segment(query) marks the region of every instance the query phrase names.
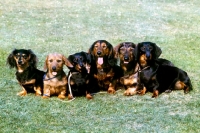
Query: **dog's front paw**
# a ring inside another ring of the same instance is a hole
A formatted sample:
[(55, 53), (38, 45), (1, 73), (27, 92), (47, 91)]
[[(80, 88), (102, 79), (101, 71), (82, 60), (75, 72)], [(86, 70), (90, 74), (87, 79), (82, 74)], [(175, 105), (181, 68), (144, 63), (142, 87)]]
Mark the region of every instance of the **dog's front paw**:
[(22, 96), (26, 96), (27, 94), (27, 92), (26, 91), (22, 91), (18, 93), (17, 94), (17, 95)]
[(136, 88), (128, 88), (124, 93), (125, 96), (131, 96), (136, 94), (137, 92), (136, 93)]
[(58, 95), (58, 98), (62, 99), (62, 100), (66, 98), (66, 96), (62, 94)]
[(159, 94), (159, 91), (158, 90), (154, 90), (153, 93), (152, 98), (157, 98)]
[(88, 100), (93, 99), (92, 95), (90, 94), (86, 94), (86, 97)]
[(113, 87), (109, 87), (108, 89), (108, 93), (111, 94), (115, 94), (116, 91), (115, 90)]

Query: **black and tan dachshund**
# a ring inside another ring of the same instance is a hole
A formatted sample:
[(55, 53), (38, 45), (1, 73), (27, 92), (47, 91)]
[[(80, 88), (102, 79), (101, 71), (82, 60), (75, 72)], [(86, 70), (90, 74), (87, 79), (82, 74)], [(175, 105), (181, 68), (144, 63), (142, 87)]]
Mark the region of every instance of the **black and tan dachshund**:
[(91, 94), (90, 88), (91, 88), (90, 84), (90, 79), (92, 78), (90, 74), (91, 62), (91, 55), (87, 53), (82, 51), (83, 52), (79, 52), (72, 55), (69, 55), (68, 59), (71, 63), (73, 66), (70, 70), (68, 74), (68, 88), (67, 92), (68, 96), (68, 99), (72, 99), (74, 95), (75, 96), (86, 96), (87, 99), (91, 99), (93, 98)]
[(148, 42), (143, 42), (138, 44), (135, 52), (136, 54), (137, 60), (139, 64), (141, 67), (141, 69), (139, 73), (139, 82), (140, 90), (139, 92), (142, 96), (147, 91), (153, 92), (153, 93), (152, 97), (156, 97), (161, 93), (166, 91), (168, 92), (172, 90), (184, 90), (184, 93), (188, 93), (192, 89), (192, 85), (190, 79), (185, 71), (182, 70), (176, 67), (169, 61), (165, 59), (158, 59), (158, 58), (162, 52), (160, 48), (154, 43)]
[(44, 72), (37, 69), (36, 67), (37, 59), (36, 55), (31, 51), (33, 50), (19, 49), (14, 49), (9, 55), (7, 58), (7, 63), (10, 67), (11, 68), (16, 68), (17, 72), (16, 73), (16, 77), (19, 83), (23, 90), (22, 91), (17, 94), (24, 97), (27, 93), (28, 92), (35, 92), (35, 95), (40, 95), (42, 94), (43, 84), (43, 78)]
[(133, 95), (137, 93), (137, 89), (138, 77), (139, 66), (135, 58), (134, 51), (137, 45), (131, 42), (124, 42), (119, 44), (114, 48), (116, 52), (116, 57), (119, 57), (120, 62), (120, 66), (123, 70), (124, 75), (120, 79), (120, 81), (121, 85), (125, 87), (125, 90), (124, 95), (129, 96)]
[[(112, 44), (105, 40), (96, 40), (91, 46), (89, 50), (89, 52), (92, 56), (92, 60), (91, 73), (93, 75), (97, 82), (96, 89), (98, 86), (99, 90), (101, 90), (106, 91), (111, 94), (114, 94), (117, 88), (117, 86), (119, 82), (120, 77), (124, 76), (123, 75), (123, 72), (121, 68), (118, 66), (117, 65), (117, 58), (115, 58), (115, 53)], [(95, 84), (95, 81), (92, 82)]]

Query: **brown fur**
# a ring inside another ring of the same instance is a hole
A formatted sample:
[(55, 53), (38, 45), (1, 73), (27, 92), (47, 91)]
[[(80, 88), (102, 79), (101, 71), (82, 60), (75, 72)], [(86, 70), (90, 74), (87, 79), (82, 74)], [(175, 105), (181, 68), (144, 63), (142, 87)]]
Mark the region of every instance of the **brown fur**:
[(51, 96), (52, 95), (58, 95), (58, 98), (63, 99), (66, 97), (67, 77), (64, 71), (63, 70), (63, 65), (65, 65), (69, 67), (73, 67), (71, 63), (68, 61), (66, 57), (61, 54), (55, 53), (51, 53), (53, 54), (49, 54), (46, 59), (44, 68), (47, 68), (47, 72), (45, 76), (44, 77), (44, 85), (43, 98), (47, 98)]
[(114, 57), (115, 55), (113, 48), (113, 47), (110, 43), (105, 40), (99, 40), (94, 42), (89, 50), (90, 55), (91, 54), (93, 58), (93, 62), (91, 68), (91, 72), (96, 80), (98, 85), (96, 86), (94, 82), (94, 85), (97, 87), (101, 90), (107, 90), (108, 92), (109, 93), (114, 94), (116, 90), (117, 84), (118, 81), (122, 74), (122, 71), (120, 67), (116, 65), (117, 63), (117, 59)]

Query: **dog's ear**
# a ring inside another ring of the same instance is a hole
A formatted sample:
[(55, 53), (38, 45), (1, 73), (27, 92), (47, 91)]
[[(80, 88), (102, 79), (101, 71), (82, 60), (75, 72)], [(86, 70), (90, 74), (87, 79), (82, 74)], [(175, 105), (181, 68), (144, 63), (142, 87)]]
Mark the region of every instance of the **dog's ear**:
[(46, 70), (48, 65), (48, 55), (45, 60), (44, 66), (44, 70)]
[(91, 56), (93, 60), (95, 59), (94, 56), (94, 51), (93, 53), (94, 48), (94, 44), (95, 45), (97, 41), (95, 41), (91, 46), (88, 51), (88, 52)]
[(108, 63), (112, 66), (116, 65), (117, 61), (117, 58), (115, 58), (115, 54), (114, 49), (112, 45), (112, 44), (109, 43), (109, 42), (105, 42), (107, 43), (107, 46), (109, 50), (108, 59)]
[(139, 60), (139, 55), (140, 57), (139, 53), (140, 55), (140, 48), (142, 44), (143, 43), (138, 43), (135, 48), (134, 51), (135, 60), (139, 61), (137, 60)]
[(154, 49), (153, 54), (154, 52), (153, 58), (155, 59), (159, 59), (157, 58), (161, 55), (162, 51), (160, 48), (160, 47), (157, 46), (156, 43), (152, 43), (153, 48), (154, 47), (153, 51)]
[(37, 67), (37, 63), (38, 61), (37, 57), (30, 48), (29, 50), (28, 48), (29, 58), (29, 63), (31, 64), (28, 64), (36, 68)]
[(87, 53), (82, 51), (82, 55), (83, 53), (85, 60), (86, 58), (86, 63), (91, 64), (92, 60), (92, 58), (91, 54)]
[(118, 45), (114, 47), (115, 58), (118, 58), (119, 54), (119, 49), (122, 45), (122, 43), (118, 44)]
[(16, 62), (14, 58), (14, 54), (16, 50), (15, 48), (9, 55), (7, 58), (7, 60), (6, 64), (9, 65), (10, 68), (12, 68), (16, 67), (17, 63), (16, 65)]
[(73, 65), (74, 65), (73, 61), (74, 59), (74, 55), (69, 55), (67, 59), (68, 59), (69, 62)]
[(69, 68), (73, 68), (73, 66), (67, 58), (63, 55), (62, 57), (62, 61), (63, 60), (65, 65)]

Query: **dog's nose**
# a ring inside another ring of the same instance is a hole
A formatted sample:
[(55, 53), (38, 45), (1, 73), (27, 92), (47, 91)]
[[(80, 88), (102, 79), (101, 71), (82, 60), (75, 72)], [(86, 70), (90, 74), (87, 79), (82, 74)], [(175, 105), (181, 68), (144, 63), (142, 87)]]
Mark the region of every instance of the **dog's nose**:
[(55, 65), (54, 67), (53, 65), (52, 70), (54, 70), (55, 72), (56, 68)]
[(101, 51), (98, 51), (97, 54), (100, 55), (101, 53)]
[(22, 64), (22, 61), (20, 60), (19, 59), (18, 64)]
[(129, 60), (129, 57), (124, 57), (124, 60)]

